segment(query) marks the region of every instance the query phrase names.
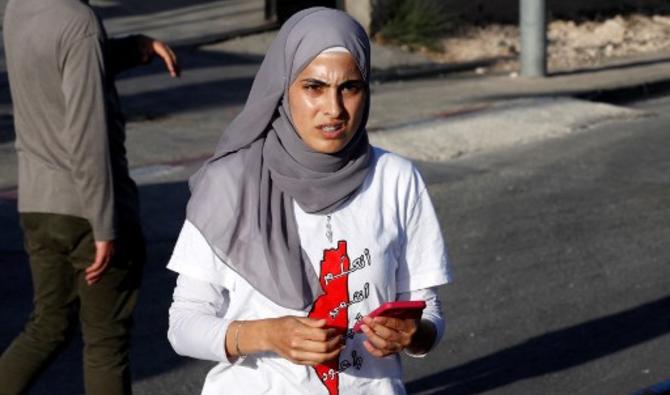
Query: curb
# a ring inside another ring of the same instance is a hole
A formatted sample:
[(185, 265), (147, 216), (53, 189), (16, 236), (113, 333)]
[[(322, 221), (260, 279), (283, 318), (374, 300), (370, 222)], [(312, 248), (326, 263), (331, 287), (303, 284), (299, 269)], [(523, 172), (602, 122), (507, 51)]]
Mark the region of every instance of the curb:
[(280, 25), (275, 21), (269, 21), (262, 24), (248, 28), (242, 28), (218, 33), (214, 33), (203, 37), (180, 39), (167, 42), (174, 48), (189, 48), (203, 46), (217, 43), (239, 37), (266, 32), (272, 30), (277, 29)]
[(476, 104), (468, 105), (441, 112), (425, 117), (413, 119), (409, 121), (400, 123), (391, 123), (384, 125), (379, 125), (367, 128), (368, 133), (376, 133), (380, 132), (391, 131), (408, 127), (430, 124), (436, 122), (461, 116), (474, 114), (488, 110), (494, 107), (491, 103), (485, 103), (481, 104)]
[(442, 76), (447, 74), (470, 71), (480, 67), (486, 67), (493, 64), (498, 60), (492, 59), (484, 59), (476, 61), (452, 64), (426, 63), (408, 66), (398, 66), (386, 68), (373, 68), (372, 73), (372, 82), (387, 82), (401, 80), (408, 80)]
[(665, 95), (670, 93), (670, 76), (668, 79), (653, 81), (625, 87), (619, 87), (608, 89), (604, 89), (579, 93), (575, 94), (574, 97), (591, 101), (596, 101), (614, 104), (626, 104), (644, 98), (648, 99)]
[(6, 189), (0, 190), (0, 202), (16, 202), (18, 197), (17, 192), (18, 194), (18, 192), (17, 188), (8, 188), (10, 189)]

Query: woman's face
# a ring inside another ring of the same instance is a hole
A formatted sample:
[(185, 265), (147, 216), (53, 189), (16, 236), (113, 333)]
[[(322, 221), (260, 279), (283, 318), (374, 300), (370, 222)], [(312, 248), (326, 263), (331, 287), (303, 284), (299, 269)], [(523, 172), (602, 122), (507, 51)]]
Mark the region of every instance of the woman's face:
[(294, 127), (301, 138), (309, 147), (318, 152), (325, 153), (335, 153), (343, 149), (351, 140), (358, 129), (364, 112), (367, 94), (367, 86), (360, 73), (354, 59), (349, 53), (339, 52), (322, 53), (314, 59), (308, 66), (303, 69), (289, 88), (288, 95), (289, 105)]

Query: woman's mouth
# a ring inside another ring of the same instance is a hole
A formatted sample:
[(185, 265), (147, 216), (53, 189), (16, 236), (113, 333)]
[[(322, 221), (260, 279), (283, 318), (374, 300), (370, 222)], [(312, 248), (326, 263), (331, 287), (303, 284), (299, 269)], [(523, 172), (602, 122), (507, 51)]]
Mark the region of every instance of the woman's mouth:
[(335, 139), (340, 137), (344, 133), (345, 129), (345, 123), (341, 122), (336, 123), (322, 124), (317, 127), (325, 138), (331, 139)]

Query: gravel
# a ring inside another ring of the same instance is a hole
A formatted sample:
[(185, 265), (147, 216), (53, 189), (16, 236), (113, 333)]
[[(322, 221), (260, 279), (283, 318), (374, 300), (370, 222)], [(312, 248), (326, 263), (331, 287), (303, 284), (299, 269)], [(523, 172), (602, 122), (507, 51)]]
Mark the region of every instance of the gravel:
[[(564, 71), (588, 67), (595, 67), (606, 64), (613, 59), (632, 57), (644, 54), (670, 51), (670, 15), (652, 15), (633, 14), (629, 15), (618, 15), (607, 19), (578, 22), (570, 20), (554, 20), (548, 24), (548, 68), (550, 72)], [(439, 53), (431, 53), (424, 49), (423, 52), (434, 60), (444, 63), (462, 63), (483, 60), (496, 60), (493, 66), (479, 72), (502, 71), (513, 72), (519, 69), (518, 56), (520, 52), (519, 33), (518, 25), (494, 24), (483, 25), (466, 25), (459, 28), (450, 36), (442, 40), (443, 51)]]

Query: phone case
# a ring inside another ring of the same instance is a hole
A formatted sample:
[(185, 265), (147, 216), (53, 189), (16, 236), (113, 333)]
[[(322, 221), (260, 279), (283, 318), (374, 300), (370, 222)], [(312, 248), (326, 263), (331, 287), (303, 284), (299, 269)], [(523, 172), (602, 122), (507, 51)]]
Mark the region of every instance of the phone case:
[[(368, 314), (369, 317), (384, 316), (405, 319), (417, 319), (421, 317), (422, 312), (426, 305), (424, 301), (396, 301), (394, 302), (386, 302)], [(353, 330), (355, 332), (361, 332), (361, 326), (363, 323), (362, 319), (354, 325)]]

